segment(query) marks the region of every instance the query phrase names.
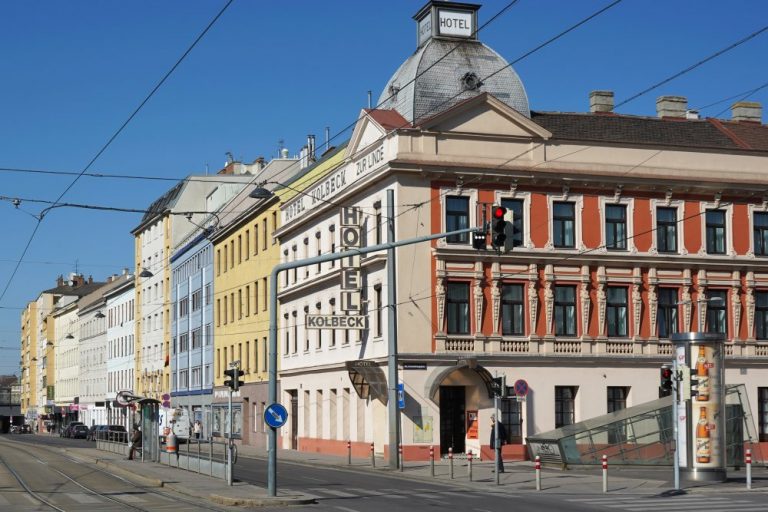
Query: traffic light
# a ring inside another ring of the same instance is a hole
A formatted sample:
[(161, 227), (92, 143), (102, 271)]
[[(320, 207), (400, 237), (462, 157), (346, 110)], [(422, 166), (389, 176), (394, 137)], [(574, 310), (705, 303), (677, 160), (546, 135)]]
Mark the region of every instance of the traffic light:
[(483, 231), (477, 232), (472, 232), (472, 244), (473, 248), (477, 250), (486, 249), (486, 238), (487, 234), (484, 228)]
[(514, 243), (513, 237), (514, 233), (513, 222), (513, 211), (499, 205), (492, 205), (491, 226), (492, 230), (491, 237), (492, 246), (497, 250), (505, 252), (512, 250)]
[(493, 394), (503, 398), (507, 397), (506, 375), (505, 376), (497, 377), (493, 378), (491, 383)]
[(244, 375), (244, 371), (240, 370), (236, 368), (232, 368), (223, 371), (224, 375), (229, 378), (224, 381), (224, 385), (230, 387), (234, 391), (238, 391), (240, 386), (244, 385), (243, 381), (239, 380), (240, 377)]
[(672, 395), (673, 385), (673, 369), (669, 366), (665, 365), (660, 368), (660, 377), (659, 394), (659, 398)]

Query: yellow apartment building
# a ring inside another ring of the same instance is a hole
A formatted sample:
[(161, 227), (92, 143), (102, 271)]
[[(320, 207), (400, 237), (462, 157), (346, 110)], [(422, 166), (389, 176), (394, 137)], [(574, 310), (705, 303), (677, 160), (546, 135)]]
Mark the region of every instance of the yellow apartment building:
[(21, 387), (21, 412), (25, 417), (25, 422), (31, 425), (35, 424), (38, 416), (37, 399), (37, 378), (38, 374), (37, 367), (37, 302), (33, 301), (22, 311), (21, 320), (21, 356), (22, 364)]

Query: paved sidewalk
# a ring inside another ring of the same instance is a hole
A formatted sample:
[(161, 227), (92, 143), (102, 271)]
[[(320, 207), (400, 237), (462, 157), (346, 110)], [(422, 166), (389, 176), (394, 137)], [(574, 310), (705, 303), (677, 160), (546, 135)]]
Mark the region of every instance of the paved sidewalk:
[(155, 463), (127, 460), (124, 456), (91, 448), (63, 448), (66, 454), (83, 462), (96, 464), (141, 486), (166, 488), (191, 497), (206, 500), (223, 505), (255, 507), (272, 506), (283, 506), (314, 503), (314, 498), (300, 493), (280, 491), (277, 497), (269, 497), (265, 488), (236, 481), (232, 487), (228, 486), (225, 481), (196, 473)]

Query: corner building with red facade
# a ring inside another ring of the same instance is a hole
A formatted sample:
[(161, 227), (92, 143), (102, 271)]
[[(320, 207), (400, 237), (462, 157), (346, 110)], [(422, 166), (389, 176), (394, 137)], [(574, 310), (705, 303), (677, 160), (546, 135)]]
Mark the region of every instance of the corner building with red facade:
[[(386, 189), (395, 191), (395, 240), (400, 240), (481, 225), (494, 203), (514, 211), (514, 249), (505, 253), (473, 249), (471, 234), (397, 248), (396, 307), (387, 304), (386, 258), (382, 253), (360, 257), (361, 293), (369, 320), (368, 331), (318, 331), (304, 328), (307, 313), (340, 314), (340, 265), (326, 264), (287, 274), (280, 284), (280, 400), (293, 403), (291, 420), (282, 433), (284, 448), (345, 454), (348, 439), (355, 454), (364, 455), (372, 442), (379, 453), (389, 452), (386, 395), (388, 314), (397, 311), (398, 380), (404, 384), (405, 406), (399, 415), (405, 460), (427, 459), (430, 445), (439, 453), (471, 451), (490, 458), (491, 378), (504, 375), (509, 385), (524, 379), (530, 388), (525, 401), (505, 400), (501, 412), (508, 434), (505, 457), (525, 458), (525, 437), (658, 398), (659, 366), (672, 360), (671, 332), (718, 331), (727, 338), (726, 382), (744, 385), (760, 440), (768, 441), (768, 175), (768, 135), (759, 103), (735, 103), (731, 119), (702, 119), (688, 110), (685, 97), (659, 97), (656, 118), (614, 113), (612, 92), (596, 91), (589, 95), (590, 112), (566, 113), (530, 110), (522, 82), (505, 60), (475, 38), (474, 30), (440, 33), (442, 10), (457, 11), (475, 28), (478, 5), (432, 1), (416, 14), (419, 46), (384, 87), (377, 110), (363, 110), (341, 164), (304, 189), (308, 192), (348, 168), (349, 176), (319, 202), (301, 194), (283, 204), (283, 222), (278, 234), (284, 262), (339, 249), (340, 206), (357, 206), (362, 213), (366, 246), (386, 241)], [(374, 163), (351, 180), (365, 159)]]

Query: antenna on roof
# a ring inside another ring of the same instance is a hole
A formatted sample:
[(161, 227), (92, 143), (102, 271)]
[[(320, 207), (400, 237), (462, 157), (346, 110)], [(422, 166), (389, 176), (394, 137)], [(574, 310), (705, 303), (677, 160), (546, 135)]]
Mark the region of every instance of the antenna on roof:
[(371, 109), (372, 105), (372, 91), (370, 90), (367, 91), (368, 105), (368, 109)]

